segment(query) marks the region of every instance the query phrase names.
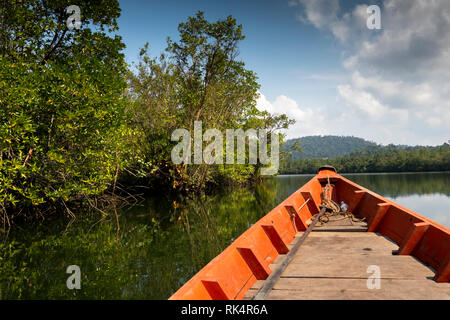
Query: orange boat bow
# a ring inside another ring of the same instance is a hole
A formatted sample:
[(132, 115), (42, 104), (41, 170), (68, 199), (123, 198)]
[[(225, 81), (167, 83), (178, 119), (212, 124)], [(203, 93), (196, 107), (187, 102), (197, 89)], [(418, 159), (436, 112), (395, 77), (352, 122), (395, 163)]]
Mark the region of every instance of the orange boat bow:
[(279, 254), (284, 254), (289, 251), (288, 247), (297, 232), (306, 230), (308, 220), (319, 211), (323, 186), (329, 179), (334, 185), (332, 196), (336, 202), (345, 201), (349, 206), (348, 210), (361, 217), (365, 217), (368, 224), (368, 231), (382, 234), (399, 245), (398, 254), (410, 254), (435, 270), (436, 275), (434, 280), (438, 282), (450, 282), (450, 229), (426, 218), (346, 179), (335, 172), (334, 168), (322, 167), (317, 175), (247, 230), (219, 255), (211, 261), (172, 296), (170, 300), (220, 300), (241, 299), (257, 280), (265, 280), (271, 273), (269, 266)]

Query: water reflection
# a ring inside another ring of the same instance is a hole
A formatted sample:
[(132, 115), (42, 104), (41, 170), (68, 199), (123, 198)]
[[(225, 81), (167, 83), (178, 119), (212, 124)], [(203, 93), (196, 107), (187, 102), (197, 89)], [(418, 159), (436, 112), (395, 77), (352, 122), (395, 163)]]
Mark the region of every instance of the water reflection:
[[(111, 219), (96, 223), (95, 217), (73, 222), (68, 229), (62, 220), (51, 222), (46, 221), (45, 225), (23, 228), (10, 234), (5, 244), (0, 246), (0, 298), (8, 299), (166, 299), (237, 237), (274, 206), (278, 181), (274, 179), (251, 189), (237, 188), (212, 196), (201, 196), (194, 199), (178, 199), (150, 198), (139, 206), (127, 209), (120, 213), (121, 230), (117, 235), (115, 221)], [(67, 266), (74, 264), (80, 266), (82, 275), (81, 290), (67, 290), (66, 280), (69, 275), (65, 273)]]
[[(90, 216), (77, 220), (68, 227), (65, 219), (49, 221), (37, 226), (22, 226), (14, 230), (0, 247), (0, 298), (5, 299), (166, 299), (252, 224), (310, 179), (310, 175), (272, 177), (253, 189), (236, 188), (211, 196), (200, 196), (193, 199), (150, 198), (140, 205), (120, 211), (121, 232), (117, 233), (114, 218), (98, 221), (98, 216)], [(450, 188), (450, 173), (433, 174), (345, 175), (350, 179), (362, 185), (444, 225), (449, 226)], [(82, 273), (81, 290), (69, 290), (66, 286), (66, 267), (73, 264), (79, 265)]]
[[(342, 174), (347, 178), (356, 183), (396, 202), (447, 227), (450, 226), (450, 172), (439, 172), (437, 173), (394, 173), (372, 174)], [(277, 201), (281, 201), (291, 194), (311, 178), (313, 175), (287, 175), (277, 177), (279, 184), (277, 192)]]
[(355, 182), (375, 192), (387, 197), (396, 197), (404, 195), (413, 195), (440, 194), (450, 196), (450, 172), (438, 172), (434, 173), (396, 173), (374, 174), (346, 174), (342, 175)]
[(429, 194), (427, 195), (409, 195), (405, 196), (393, 197), (392, 198), (395, 202), (439, 223), (447, 227), (450, 227), (450, 197), (440, 194)]
[(362, 174), (344, 175), (349, 179), (363, 186), (396, 202), (401, 205), (435, 221), (447, 227), (450, 227), (450, 172), (442, 173), (409, 173), (387, 174)]

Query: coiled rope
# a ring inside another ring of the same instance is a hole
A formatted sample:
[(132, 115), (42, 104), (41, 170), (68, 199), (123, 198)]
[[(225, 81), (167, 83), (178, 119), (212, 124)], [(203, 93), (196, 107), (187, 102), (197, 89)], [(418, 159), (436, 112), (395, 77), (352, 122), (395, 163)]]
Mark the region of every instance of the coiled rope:
[[(332, 191), (331, 185), (329, 177), (327, 184), (323, 189), (322, 194), (322, 204), (318, 207), (326, 209), (325, 213), (318, 218), (319, 219), (317, 227), (320, 227), (331, 221), (338, 221), (343, 220), (349, 218), (352, 224), (355, 222), (361, 222), (365, 220), (365, 218), (360, 219), (355, 217), (352, 212), (348, 211), (343, 211), (339, 205), (331, 199), (331, 195)], [(313, 222), (317, 217), (318, 215), (312, 217)]]

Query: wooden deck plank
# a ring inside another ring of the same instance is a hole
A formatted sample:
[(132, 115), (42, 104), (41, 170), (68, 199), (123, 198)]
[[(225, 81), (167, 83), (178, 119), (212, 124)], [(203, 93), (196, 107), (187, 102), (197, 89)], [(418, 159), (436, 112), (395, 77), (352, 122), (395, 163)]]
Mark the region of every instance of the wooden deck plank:
[[(363, 232), (357, 232), (347, 231), (311, 232), (277, 282), (267, 296), (267, 299), (287, 299), (291, 300), (306, 299), (439, 299), (450, 300), (450, 283), (439, 284), (432, 280), (435, 271), (423, 264), (412, 256), (404, 256), (392, 255), (392, 251), (398, 249), (398, 245), (387, 238), (375, 233)], [(371, 274), (366, 271), (369, 265), (376, 265), (380, 267), (381, 273), (381, 289), (367, 289), (367, 279)], [(264, 283), (261, 279), (255, 283), (243, 299), (252, 299)], [(281, 255), (269, 266), (273, 271), (286, 255)], [(290, 245), (291, 248), (303, 233), (299, 233)]]
[(313, 231), (318, 232), (337, 232), (341, 231), (352, 232), (362, 232), (367, 231), (368, 227), (366, 222), (364, 221), (358, 221), (356, 222), (352, 221), (348, 218), (347, 218), (343, 220), (334, 221), (332, 220), (323, 225), (316, 225), (313, 230)]
[[(350, 299), (365, 300), (390, 299), (401, 300), (405, 299), (434, 300), (450, 300), (450, 287), (438, 286), (421, 281), (409, 280), (389, 279), (383, 280), (380, 289), (367, 289), (366, 284), (364, 280), (347, 279), (298, 279), (280, 278), (279, 282), (269, 294), (267, 299), (298, 300), (335, 300)], [(251, 288), (243, 299), (251, 300), (258, 290)], [(284, 283), (288, 279), (290, 283)], [(409, 292), (405, 296), (405, 291)], [(424, 280), (431, 282), (433, 280)]]
[(355, 278), (366, 279), (371, 275), (367, 272), (367, 268), (372, 265), (380, 266), (382, 279), (426, 279), (435, 277), (433, 271), (417, 262), (414, 258), (406, 256), (399, 256), (399, 259), (393, 260), (389, 257), (381, 256), (375, 256), (357, 257), (357, 260), (347, 256), (345, 261), (331, 257), (319, 258), (313, 258), (306, 261), (304, 260), (298, 263), (291, 263), (286, 269), (282, 276), (286, 277), (333, 278)]
[[(372, 254), (385, 255), (392, 255), (392, 251), (397, 250), (399, 246), (385, 237), (374, 233), (356, 233), (352, 232), (348, 233), (344, 232), (339, 232), (321, 233), (312, 232), (300, 249), (294, 260), (298, 261), (301, 257), (306, 256), (325, 254), (325, 255), (338, 254), (360, 253), (364, 255)], [(283, 259), (285, 255), (279, 255), (272, 264), (277, 264)], [(296, 240), (295, 238), (288, 247), (289, 249), (295, 244)], [(320, 250), (316, 250), (319, 245)]]
[[(384, 237), (379, 234), (374, 232), (368, 232), (352, 233), (354, 232), (348, 233), (340, 231), (334, 232), (325, 232), (327, 233), (321, 232), (317, 232), (313, 230), (310, 234), (309, 238), (316, 237), (329, 237), (331, 236), (348, 238), (355, 237), (361, 237), (365, 238), (370, 237)], [(300, 237), (302, 233), (303, 232), (299, 232), (299, 233), (294, 236), (296, 237)]]
[(379, 289), (347, 289), (347, 283), (340, 283), (338, 287), (327, 289), (302, 291), (294, 290), (273, 290), (268, 294), (267, 299), (278, 300), (409, 300), (413, 299), (424, 300), (450, 300), (450, 290), (439, 290), (410, 285), (408, 280), (404, 280), (400, 282), (396, 282), (389, 285), (385, 285)]
[(336, 225), (324, 228), (326, 227), (321, 228), (321, 227), (313, 229), (314, 232), (337, 232), (341, 231), (352, 232), (363, 232), (367, 231), (367, 227), (362, 225), (347, 226), (341, 225)]

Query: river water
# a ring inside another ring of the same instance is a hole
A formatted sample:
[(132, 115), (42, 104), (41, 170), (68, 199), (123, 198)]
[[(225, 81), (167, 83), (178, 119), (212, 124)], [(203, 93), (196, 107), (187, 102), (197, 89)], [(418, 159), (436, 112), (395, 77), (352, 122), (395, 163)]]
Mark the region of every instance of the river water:
[[(0, 299), (166, 299), (250, 226), (310, 179), (313, 175), (289, 175), (268, 179), (253, 189), (235, 188), (210, 196), (202, 196), (183, 201), (160, 197), (148, 198), (137, 206), (120, 210), (120, 232), (113, 216), (99, 221), (99, 215), (83, 216), (73, 222), (61, 218), (30, 226), (17, 226), (0, 245)], [(345, 174), (347, 178), (357, 183), (445, 226), (450, 228), (450, 173), (407, 173), (403, 174)], [(81, 274), (81, 289), (68, 290), (66, 282), (69, 275), (65, 272), (69, 265), (79, 265)]]

